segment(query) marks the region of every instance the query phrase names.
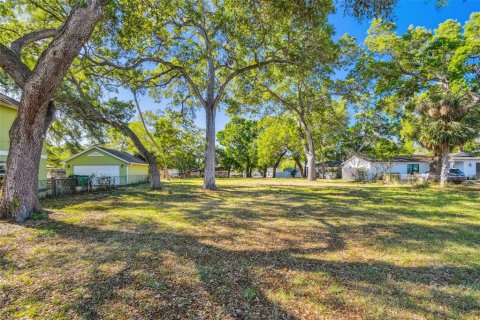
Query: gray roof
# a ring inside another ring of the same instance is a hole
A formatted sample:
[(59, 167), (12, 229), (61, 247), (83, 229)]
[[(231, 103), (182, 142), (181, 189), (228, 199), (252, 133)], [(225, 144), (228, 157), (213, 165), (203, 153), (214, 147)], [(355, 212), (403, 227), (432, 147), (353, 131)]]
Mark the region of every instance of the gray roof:
[[(428, 156), (425, 156), (416, 155), (412, 156), (395, 156), (389, 159), (390, 162), (432, 162), (432, 157)], [(383, 160), (380, 160), (369, 156), (357, 154), (356, 156), (370, 162), (383, 162)]]
[(146, 162), (126, 152), (116, 150), (98, 146), (96, 147), (119, 158), (129, 163), (143, 164), (147, 164)]
[(466, 157), (474, 157), (476, 156), (466, 152), (459, 152), (457, 153), (451, 153), (450, 156), (453, 157), (457, 158)]
[(9, 107), (18, 108), (20, 104), (19, 102), (1, 93), (0, 94), (0, 102), (1, 104), (9, 106)]
[(342, 165), (343, 161), (339, 160), (330, 160), (328, 161), (322, 162), (318, 162), (317, 161), (316, 166), (334, 167), (338, 167)]
[(396, 162), (432, 162), (432, 160), (433, 160), (431, 156), (422, 156), (418, 155), (416, 156), (396, 156), (392, 158), (391, 157), (391, 161)]

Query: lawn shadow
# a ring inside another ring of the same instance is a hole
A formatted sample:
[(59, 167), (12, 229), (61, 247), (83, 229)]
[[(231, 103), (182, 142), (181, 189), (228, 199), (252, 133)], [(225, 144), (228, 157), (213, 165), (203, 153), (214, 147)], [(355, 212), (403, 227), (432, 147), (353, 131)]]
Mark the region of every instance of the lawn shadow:
[[(81, 257), (93, 265), (85, 295), (71, 304), (76, 313), (86, 318), (102, 318), (109, 304), (134, 310), (138, 318), (258, 319), (303, 319), (296, 311), (273, 298), (279, 289), (291, 286), (288, 274), (326, 275), (330, 282), (351, 293), (371, 298), (373, 303), (383, 304), (388, 318), (390, 309), (403, 309), (415, 314), (433, 314), (440, 318), (451, 318), (480, 311), (480, 303), (462, 291), (478, 291), (480, 284), (480, 269), (475, 266), (404, 266), (368, 259), (356, 261), (341, 258), (329, 259), (325, 256), (348, 249), (349, 242), (364, 238), (382, 249), (399, 247), (413, 251), (437, 251), (450, 243), (472, 246), (478, 245), (480, 227), (456, 221), (457, 213), (439, 210), (444, 206), (475, 197), (467, 193), (452, 195), (445, 191), (402, 188), (383, 189), (379, 187), (302, 187), (285, 185), (263, 188), (261, 193), (243, 186), (227, 185), (212, 193), (203, 191), (191, 184), (167, 184), (164, 191), (150, 191), (146, 188), (124, 189), (101, 198), (98, 208), (104, 211), (117, 208), (137, 210), (146, 208), (162, 214), (174, 208), (194, 229), (207, 227), (207, 232), (181, 232), (151, 218), (124, 218), (102, 226), (79, 225), (58, 220), (30, 225), (38, 229), (53, 229), (60, 238), (83, 244), (93, 250)], [(320, 305), (337, 318), (354, 314), (361, 318), (363, 311), (355, 309), (327, 287), (315, 294), (301, 293), (292, 300), (307, 298)], [(74, 205), (92, 205), (93, 200), (79, 198), (52, 207), (61, 209)], [(442, 222), (435, 225), (423, 225), (405, 220), (411, 218), (430, 218)], [(296, 223), (298, 227), (289, 229), (270, 223), (281, 219)], [(432, 290), (429, 294), (417, 294), (404, 288), (411, 285)], [(109, 263), (115, 266), (114, 272), (107, 275), (101, 269)], [(255, 241), (255, 245), (235, 245), (243, 239)], [(286, 237), (280, 242), (271, 244), (279, 234)], [(428, 204), (436, 210), (417, 208), (422, 204)], [(442, 288), (454, 288), (455, 292), (443, 292)], [(225, 229), (224, 233), (215, 233), (216, 227)], [(101, 254), (95, 250), (101, 246)]]
[[(115, 230), (104, 230), (57, 221), (55, 225), (56, 233), (62, 238), (77, 241), (93, 247), (104, 244), (109, 244), (100, 257), (95, 251), (85, 257), (96, 266), (111, 260), (123, 262), (124, 266), (112, 276), (104, 277), (94, 270), (87, 290), (88, 294), (73, 305), (77, 313), (89, 319), (102, 317), (100, 310), (110, 303), (118, 303), (118, 299), (130, 305), (135, 301), (119, 297), (122, 291), (136, 289), (150, 292), (158, 301), (148, 306), (147, 311), (138, 311), (141, 318), (170, 317), (188, 318), (201, 309), (204, 314), (217, 314), (235, 319), (301, 319), (290, 310), (284, 309), (264, 294), (266, 284), (256, 275), (255, 270), (263, 270), (272, 274), (286, 270), (314, 274), (319, 273), (326, 274), (347, 290), (360, 291), (381, 300), (386, 289), (401, 291), (395, 284), (406, 283), (428, 286), (451, 286), (474, 289), (480, 287), (480, 269), (469, 267), (401, 267), (389, 263), (373, 261), (360, 262), (340, 261), (308, 258), (304, 256), (319, 251), (305, 250), (295, 247), (269, 251), (255, 250), (232, 250), (206, 243), (199, 237), (165, 231), (161, 232), (153, 231), (162, 227), (150, 225), (147, 232), (127, 232)], [(193, 283), (178, 285), (167, 277), (160, 280), (165, 284), (157, 287), (148, 284), (153, 279), (133, 280), (140, 269), (154, 274), (160, 265), (162, 270), (169, 266), (162, 266), (163, 254), (172, 255), (186, 264), (191, 263), (199, 280), (198, 286)], [(439, 290), (429, 298), (436, 305), (446, 304), (448, 310), (438, 314), (442, 317), (453, 317), (460, 304), (470, 312), (480, 311), (480, 302), (460, 295), (446, 299)], [(422, 310), (428, 313), (423, 304), (426, 297), (419, 298), (408, 292), (402, 292), (400, 296), (409, 302), (403, 307), (415, 312)], [(327, 252), (342, 249), (344, 245), (336, 227), (328, 226), (330, 243), (322, 252)], [(184, 303), (168, 304), (169, 299), (183, 298)], [(246, 297), (246, 292), (253, 292), (253, 297)], [(41, 229), (49, 225), (32, 226)], [(141, 310), (140, 305), (129, 306)], [(197, 291), (206, 292), (199, 297)], [(210, 301), (205, 306), (206, 296)]]

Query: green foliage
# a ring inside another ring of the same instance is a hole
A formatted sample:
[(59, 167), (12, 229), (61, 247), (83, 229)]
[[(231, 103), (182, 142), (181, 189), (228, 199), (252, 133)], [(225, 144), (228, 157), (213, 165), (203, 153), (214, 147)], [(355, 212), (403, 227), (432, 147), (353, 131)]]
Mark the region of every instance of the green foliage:
[(293, 119), (285, 116), (278, 117), (266, 117), (260, 120), (259, 125), (259, 132), (257, 141), (258, 155), (258, 163), (259, 167), (272, 167), (278, 164), (282, 157), (289, 156), (293, 153), (301, 153), (301, 141), (299, 136), (297, 127)]
[(247, 288), (246, 290), (245, 288), (244, 295), (248, 302), (251, 302), (255, 297), (257, 295), (255, 290), (251, 288)]
[[(144, 117), (147, 127), (152, 136), (150, 136), (146, 130), (139, 118), (129, 123), (129, 127), (136, 135), (147, 149), (156, 157), (158, 162), (162, 168), (176, 168), (182, 171), (199, 169), (202, 164), (201, 159), (204, 148), (204, 140), (201, 138), (203, 131), (195, 126), (191, 119), (182, 116), (174, 112), (157, 113), (151, 112), (145, 112)], [(132, 142), (120, 132), (114, 129), (112, 129), (107, 132), (108, 142), (106, 146), (136, 154), (137, 150)]]
[(368, 36), (365, 41), (367, 48), (380, 59), (374, 61), (370, 71), (379, 78), (376, 88), (377, 92), (390, 92), (394, 85), (399, 89), (396, 93), (398, 98), (408, 98), (421, 90), (435, 92), (449, 92), (457, 94), (464, 93), (479, 85), (480, 78), (476, 70), (478, 66), (477, 62), (480, 45), (476, 32), (480, 25), (480, 13), (473, 13), (464, 28), (456, 21), (448, 20), (442, 23), (434, 30), (428, 30), (422, 27), (416, 27), (410, 26), (406, 33), (398, 36), (395, 32), (395, 24), (375, 20), (370, 27)]
[(427, 148), (435, 151), (450, 150), (455, 146), (463, 145), (470, 140), (478, 136), (480, 132), (480, 103), (472, 101), (467, 98), (462, 98), (442, 95), (430, 98), (425, 102), (421, 103), (418, 108), (419, 114), (416, 119), (419, 124), (418, 135), (419, 141)]
[[(280, 1), (261, 1), (254, 4), (250, 1), (203, 1), (179, 0), (167, 2), (154, 0), (142, 1), (119, 0), (116, 9), (117, 20), (111, 21), (107, 24), (103, 34), (109, 44), (107, 48), (98, 43), (98, 62), (102, 62), (103, 58), (129, 65), (141, 58), (152, 63), (137, 66), (136, 71), (129, 72), (114, 70), (115, 75), (130, 83), (151, 88), (150, 92), (155, 98), (168, 97), (178, 104), (203, 105), (213, 99), (220, 103), (223, 98), (220, 89), (223, 84), (228, 84), (233, 78), (266, 61), (298, 61), (304, 57), (302, 53), (308, 46), (312, 52), (322, 53), (323, 41), (328, 41), (332, 30), (327, 24), (328, 14), (334, 10), (331, 1), (296, 2)], [(218, 90), (211, 91), (210, 85), (212, 78), (218, 85)]]
[(219, 142), (225, 149), (224, 151), (227, 156), (233, 158), (235, 162), (239, 167), (239, 169), (244, 170), (249, 177), (251, 172), (257, 165), (258, 160), (257, 151), (257, 144), (258, 130), (257, 121), (237, 117), (233, 117), (226, 125), (224, 130), (218, 132), (217, 137)]
[(216, 163), (217, 163), (222, 167), (228, 170), (231, 170), (235, 168), (240, 168), (240, 165), (231, 154), (227, 152), (226, 148), (222, 148), (218, 147), (220, 148), (216, 148)]
[(480, 13), (473, 13), (464, 26), (452, 19), (441, 23), (436, 30), (410, 26), (406, 33), (398, 36), (395, 32), (396, 25), (376, 19), (372, 24), (365, 44), (374, 58), (368, 60), (367, 67), (362, 70), (365, 78), (375, 79), (375, 91), (380, 97), (378, 104), (392, 116), (401, 119), (402, 130), (398, 132), (405, 140), (415, 140), (438, 155), (441, 150), (450, 150), (454, 147), (465, 143), (478, 135), (478, 121), (479, 97), (477, 92), (480, 84), (480, 77), (478, 71), (478, 62), (480, 51), (480, 42), (478, 38), (478, 31), (480, 27)]
[(470, 153), (471, 153), (477, 156), (480, 155), (480, 141), (476, 140), (469, 140), (471, 141), (467, 141), (463, 146), (463, 151)]
[(177, 168), (181, 171), (199, 169), (202, 165), (202, 157), (204, 150), (205, 141), (202, 137), (204, 132), (193, 124), (192, 120), (184, 117), (176, 113), (168, 112), (162, 117), (154, 117), (154, 136), (157, 143), (161, 150), (159, 156), (163, 164), (170, 168)]

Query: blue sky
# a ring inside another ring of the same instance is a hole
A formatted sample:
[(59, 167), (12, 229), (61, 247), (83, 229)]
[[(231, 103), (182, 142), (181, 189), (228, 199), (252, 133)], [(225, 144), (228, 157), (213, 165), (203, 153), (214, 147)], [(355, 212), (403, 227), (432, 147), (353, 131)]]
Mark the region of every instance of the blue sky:
[[(437, 28), (438, 24), (448, 19), (455, 19), (463, 24), (469, 17), (472, 12), (480, 11), (480, 0), (449, 0), (449, 4), (445, 7), (437, 9), (434, 0), (427, 1), (423, 0), (399, 0), (395, 13), (395, 21), (399, 33), (405, 32), (409, 25), (422, 26), (431, 29)], [(369, 21), (361, 23), (350, 17), (345, 17), (340, 9), (336, 14), (331, 15), (330, 21), (335, 27), (337, 38), (346, 33), (356, 38), (359, 43), (363, 43), (366, 36), (369, 25)], [(143, 96), (140, 100), (143, 111), (161, 109), (165, 107), (165, 103), (156, 104), (147, 96)], [(216, 126), (217, 131), (223, 129), (228, 120), (228, 116), (221, 110), (217, 113)], [(198, 109), (195, 122), (200, 128), (205, 128), (205, 117), (203, 109)], [(127, 92), (120, 92), (123, 99), (132, 99)]]

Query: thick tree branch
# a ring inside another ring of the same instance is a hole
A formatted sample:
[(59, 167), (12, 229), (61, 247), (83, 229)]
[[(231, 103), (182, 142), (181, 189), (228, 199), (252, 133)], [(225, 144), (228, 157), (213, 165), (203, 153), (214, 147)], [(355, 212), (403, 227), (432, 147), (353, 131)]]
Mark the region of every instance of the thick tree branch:
[(275, 92), (267, 86), (262, 84), (261, 86), (265, 88), (270, 95), (284, 105), (289, 108), (296, 111), (297, 112), (295, 105), (287, 101), (281, 97)]
[(12, 77), (14, 81), (20, 88), (24, 88), (27, 78), (31, 75), (32, 71), (21, 61), (20, 57), (7, 47), (0, 43), (0, 67), (8, 74)]
[(425, 77), (419, 73), (412, 72), (407, 69), (398, 61), (394, 55), (390, 54), (391, 59), (393, 60), (399, 69), (403, 74), (411, 76), (423, 82), (434, 82), (442, 84), (444, 86), (449, 87), (449, 83), (446, 79), (442, 79), (439, 76), (428, 78)]
[(140, 58), (135, 60), (132, 64), (123, 66), (114, 63), (108, 60), (102, 58), (102, 61), (100, 62), (94, 60), (89, 57), (87, 57), (90, 61), (97, 65), (102, 66), (109, 66), (117, 69), (124, 70), (132, 70), (136, 68), (142, 64), (148, 62), (155, 62), (171, 68), (168, 72), (172, 70), (177, 70), (186, 80), (193, 90), (196, 96), (200, 101), (203, 106), (206, 102), (199, 88), (190, 76), (185, 68), (181, 66), (160, 58), (152, 57)]
[(105, 123), (119, 130), (125, 135), (129, 137), (137, 149), (147, 161), (149, 165), (149, 173), (152, 180), (151, 183), (152, 188), (160, 188), (160, 177), (155, 157), (145, 146), (128, 124), (123, 122), (111, 119), (104, 115), (102, 112), (98, 111), (82, 88), (80, 83), (72, 76), (68, 79), (75, 87), (83, 103), (83, 107), (87, 110), (83, 110), (82, 106), (77, 106), (77, 110), (82, 114), (86, 121), (92, 120), (92, 117), (96, 121)]
[(146, 123), (146, 122), (143, 116), (138, 99), (136, 90), (132, 90), (133, 95), (134, 97), (134, 101), (138, 112), (142, 123), (145, 130), (148, 136), (157, 149), (161, 152), (162, 150), (155, 139), (154, 138), (147, 126)]
[[(57, 88), (70, 67), (73, 60), (78, 54), (82, 47), (89, 38), (96, 25), (103, 15), (103, 8), (106, 4), (108, 0), (90, 0), (86, 6), (82, 6), (72, 10), (66, 21), (58, 30), (54, 38), (39, 58), (33, 71), (28, 78), (28, 82), (24, 88), (22, 98), (27, 96), (31, 98), (32, 108), (45, 105), (53, 96)], [(35, 117), (35, 111), (30, 116)]]
[(11, 51), (17, 55), (20, 55), (23, 48), (24, 47), (29, 44), (34, 42), (48, 38), (53, 37), (56, 35), (57, 31), (56, 29), (44, 29), (46, 30), (42, 30), (29, 33), (21, 37), (14, 41), (11, 45)]
[(228, 85), (234, 78), (248, 71), (260, 68), (266, 66), (270, 64), (294, 64), (290, 61), (281, 59), (272, 59), (263, 61), (243, 67), (244, 68), (237, 69), (228, 76), (222, 84), (219, 89), (216, 97), (214, 105), (215, 107), (219, 104)]
[[(63, 21), (65, 19), (59, 15), (53, 12), (54, 10), (54, 8), (47, 8), (47, 5), (43, 5), (39, 3), (37, 2), (39, 1), (30, 0), (31, 3), (38, 8), (49, 14), (50, 16), (59, 21)], [(63, 14), (65, 14), (64, 12)]]
[(325, 95), (312, 101), (308, 104), (308, 108), (310, 109), (311, 108), (316, 104), (328, 98), (328, 97), (329, 96)]

